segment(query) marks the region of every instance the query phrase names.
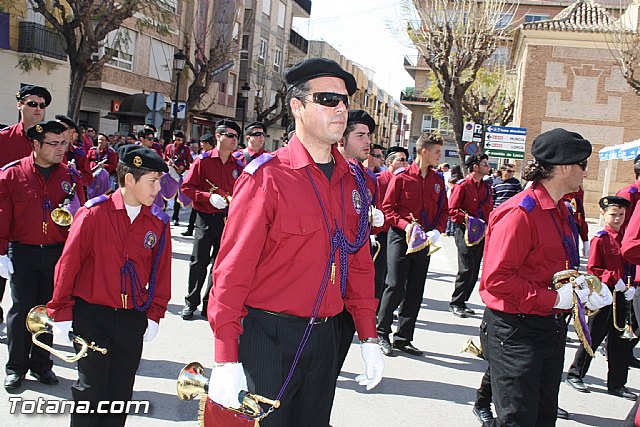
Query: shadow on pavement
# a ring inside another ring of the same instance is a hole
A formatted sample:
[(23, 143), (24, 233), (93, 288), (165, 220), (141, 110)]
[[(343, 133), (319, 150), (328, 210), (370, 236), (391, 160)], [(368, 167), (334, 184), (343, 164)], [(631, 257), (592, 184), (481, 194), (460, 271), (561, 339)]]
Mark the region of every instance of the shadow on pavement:
[(177, 381), (179, 373), (185, 367), (186, 363), (170, 361), (168, 360), (147, 360), (143, 358), (141, 361), (140, 366), (136, 374), (138, 377), (161, 378)]
[(619, 419), (600, 417), (592, 415), (580, 414), (570, 413), (570, 420), (583, 425), (590, 426), (599, 426), (597, 427), (606, 426), (620, 426), (623, 424)]
[(177, 395), (170, 395), (163, 393), (148, 391), (141, 391), (133, 393), (133, 399), (140, 400), (148, 400), (150, 403), (150, 409), (148, 414), (137, 416), (129, 416), (126, 424), (134, 426), (138, 423), (135, 422), (136, 418), (150, 418), (174, 421), (193, 421), (195, 426), (198, 416), (198, 408), (199, 400), (187, 401), (182, 401), (178, 399)]
[[(443, 333), (450, 334), (459, 334), (463, 336), (472, 336), (477, 337), (479, 333), (479, 329), (478, 326), (463, 325), (457, 324), (442, 323), (431, 321), (426, 321), (418, 319), (416, 323), (416, 328)], [(463, 342), (465, 338), (461, 338), (460, 346), (462, 346)]]

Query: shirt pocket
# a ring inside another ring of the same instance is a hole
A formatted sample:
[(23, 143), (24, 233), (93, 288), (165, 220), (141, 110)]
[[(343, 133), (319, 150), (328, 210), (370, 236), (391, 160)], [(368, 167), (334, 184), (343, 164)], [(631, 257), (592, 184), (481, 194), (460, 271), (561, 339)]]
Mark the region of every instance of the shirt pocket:
[(312, 234), (322, 229), (325, 225), (323, 220), (320, 216), (311, 214), (285, 214), (281, 216), (281, 223), (282, 231), (286, 238), (287, 235), (294, 236), (304, 236)]

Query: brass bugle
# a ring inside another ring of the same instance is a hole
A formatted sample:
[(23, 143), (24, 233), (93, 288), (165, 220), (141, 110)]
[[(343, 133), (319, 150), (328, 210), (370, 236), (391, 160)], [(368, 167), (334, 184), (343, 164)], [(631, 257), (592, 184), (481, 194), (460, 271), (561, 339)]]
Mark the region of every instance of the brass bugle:
[(73, 216), (69, 210), (68, 207), (75, 196), (75, 191), (76, 183), (74, 183), (69, 191), (68, 195), (62, 203), (55, 209), (51, 213), (51, 217), (53, 222), (58, 225), (62, 227), (68, 226), (72, 224), (73, 220)]
[[(205, 375), (204, 367), (199, 362), (191, 362), (180, 371), (177, 382), (177, 395), (182, 400), (191, 400), (201, 395), (208, 393), (209, 387), (209, 380)], [(265, 413), (258, 403), (263, 403), (272, 406), (277, 409), (280, 405), (280, 400), (272, 400), (256, 394), (249, 393), (246, 391), (241, 391), (238, 396), (238, 400), (241, 405), (240, 411), (252, 417), (257, 418), (264, 417)]]
[(99, 168), (100, 169), (106, 162), (107, 164), (108, 158), (105, 158), (97, 163), (91, 170), (92, 173), (96, 172)]
[[(211, 195), (212, 194), (217, 190), (220, 188), (207, 179), (204, 180), (211, 186), (210, 191)], [(223, 198), (227, 203), (228, 204), (230, 204), (232, 200), (232, 196), (231, 196), (227, 194), (225, 195), (221, 195)]]
[(374, 244), (372, 246), (376, 247), (375, 248), (375, 252), (372, 258), (372, 261), (375, 262), (381, 250), (381, 244), (376, 240)]
[(474, 355), (480, 358), (484, 358), (483, 352), (481, 347), (476, 345), (473, 341), (473, 337), (469, 337), (465, 343), (464, 344), (460, 352), (463, 353), (469, 353)]
[[(616, 301), (617, 297), (617, 292), (614, 288), (613, 295), (613, 326), (619, 331), (623, 333), (619, 337), (623, 339), (632, 340), (638, 338), (633, 331), (632, 324), (632, 301), (626, 301), (625, 312), (625, 324), (622, 328), (618, 326), (617, 315), (617, 305)], [(628, 276), (627, 291), (631, 286), (631, 278), (632, 277)]]
[(438, 242), (434, 242), (436, 243), (431, 242), (431, 239), (429, 239), (428, 252), (428, 256), (430, 256), (442, 248), (442, 245)]
[(89, 343), (78, 335), (73, 334), (72, 341), (80, 345), (81, 348), (76, 355), (72, 356), (66, 355), (43, 343), (36, 338), (45, 333), (52, 333), (53, 321), (48, 315), (44, 305), (39, 305), (30, 310), (26, 318), (26, 328), (32, 335), (32, 340), (34, 344), (46, 350), (66, 362), (71, 363), (76, 362), (87, 355), (88, 349), (104, 354), (107, 354), (107, 349), (97, 346), (94, 342)]

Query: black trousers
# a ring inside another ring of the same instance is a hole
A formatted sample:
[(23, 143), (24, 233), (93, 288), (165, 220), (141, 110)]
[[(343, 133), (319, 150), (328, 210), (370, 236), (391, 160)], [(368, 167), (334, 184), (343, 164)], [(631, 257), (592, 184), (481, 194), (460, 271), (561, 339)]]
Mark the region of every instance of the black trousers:
[[(1, 304), (2, 300), (5, 290), (6, 284), (6, 279), (2, 277), (0, 277), (0, 302)], [(4, 313), (2, 308), (0, 305), (0, 322), (1, 324), (4, 320)]]
[[(281, 406), (259, 424), (264, 427), (290, 427), (297, 426), (328, 427), (335, 392), (336, 380), (335, 374), (337, 349), (336, 326), (336, 317), (322, 323), (314, 325), (293, 376), (281, 398)], [(249, 390), (268, 398), (275, 399), (284, 384), (296, 354), (307, 323), (304, 319), (287, 319), (250, 308), (248, 314), (243, 321), (243, 333), (239, 338), (239, 359), (245, 369)]]
[(196, 221), (197, 211), (192, 207), (191, 209), (188, 226), (187, 225), (187, 230), (192, 231), (194, 230)]
[(387, 270), (386, 285), (380, 303), (377, 328), (378, 336), (388, 337), (391, 332), (394, 310), (399, 307), (398, 326), (394, 336), (394, 341), (403, 342), (409, 342), (413, 340), (415, 326), (422, 301), (430, 259), (427, 248), (411, 254), (406, 255), (407, 246), (405, 238), (405, 231), (392, 227), (388, 232), (387, 263)]
[[(143, 336), (147, 327), (147, 317), (145, 312), (117, 309), (89, 303), (77, 298), (73, 311), (73, 331), (89, 342), (93, 341), (98, 345), (108, 350), (106, 355), (90, 350), (87, 355), (78, 361), (78, 379), (72, 386), (72, 394), (74, 401), (89, 401), (91, 409), (96, 409), (99, 401), (131, 401), (135, 377), (141, 358), (143, 343)], [(124, 426), (128, 414), (95, 414), (71, 414), (71, 426)], [(74, 344), (77, 350), (80, 345)]]
[(475, 406), (479, 408), (485, 408), (490, 407), (492, 401), (491, 378), (490, 371), (490, 367), (488, 366), (482, 378), (480, 386), (476, 392), (476, 397)]
[[(385, 281), (387, 273), (387, 262), (388, 232), (381, 232), (375, 237), (380, 246), (380, 250), (374, 263), (375, 273), (375, 297), (381, 300), (385, 286)], [(375, 255), (375, 248), (373, 252)]]
[[(220, 241), (224, 227), (224, 220), (227, 213), (222, 213), (210, 214), (197, 211), (196, 217), (194, 241), (190, 264), (188, 282), (188, 292), (185, 298), (185, 304), (195, 309), (198, 307), (201, 301), (201, 291), (207, 276), (207, 270), (209, 265), (213, 263), (219, 250)], [(210, 275), (205, 294), (202, 299), (203, 303), (203, 311), (206, 311), (209, 295), (212, 285), (212, 278)]]
[[(7, 336), (9, 356), (6, 366), (6, 374), (24, 375), (29, 369), (33, 372), (40, 373), (50, 370), (53, 364), (47, 351), (32, 344), (32, 334), (26, 329), (25, 322), (27, 314), (34, 306), (46, 304), (52, 299), (54, 270), (56, 264), (62, 252), (63, 244), (43, 248), (11, 242), (9, 246), (8, 255), (14, 267), (14, 272), (11, 278), (10, 284), (12, 296), (12, 304), (7, 317)], [(52, 334), (43, 334), (38, 339), (48, 345), (52, 345)]]
[(178, 196), (177, 193), (174, 199), (173, 211), (172, 218), (173, 221), (179, 221), (179, 214), (181, 207), (181, 206), (178, 200)]
[(456, 278), (454, 291), (452, 295), (450, 304), (461, 307), (465, 307), (466, 303), (469, 299), (473, 291), (478, 278), (484, 249), (484, 240), (479, 244), (470, 247), (466, 245), (464, 237), (465, 226), (460, 224), (454, 224), (455, 230), (455, 242), (458, 249), (458, 272)]
[(486, 308), (481, 326), (481, 334), (485, 334), (483, 345), (483, 352), (490, 365), (491, 388), (497, 416), (492, 425), (525, 427), (534, 426), (546, 427), (555, 425), (557, 414), (559, 387), (563, 369), (565, 342), (567, 332), (562, 319), (556, 319), (552, 316), (544, 316), (510, 314)]
[[(611, 305), (601, 308), (595, 315), (589, 316), (588, 323), (592, 341), (592, 348), (594, 352), (607, 336), (607, 348), (608, 364), (607, 385), (609, 390), (623, 386), (627, 383), (629, 366), (633, 349), (637, 343), (637, 339), (632, 340), (622, 339), (621, 334), (613, 325), (613, 310)], [(568, 378), (584, 378), (590, 366), (592, 358), (580, 344), (567, 375)], [(616, 293), (617, 316), (618, 326), (624, 326), (626, 317), (626, 303), (623, 293)], [(632, 329), (635, 324), (635, 316), (632, 312)]]

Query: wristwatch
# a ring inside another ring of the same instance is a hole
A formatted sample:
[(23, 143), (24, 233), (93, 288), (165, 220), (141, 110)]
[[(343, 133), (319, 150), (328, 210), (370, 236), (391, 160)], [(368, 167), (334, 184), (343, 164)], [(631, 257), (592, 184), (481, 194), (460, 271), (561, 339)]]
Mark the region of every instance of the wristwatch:
[(368, 343), (380, 344), (380, 338), (378, 337), (368, 337), (370, 338), (365, 338), (365, 339), (360, 341), (361, 344)]

